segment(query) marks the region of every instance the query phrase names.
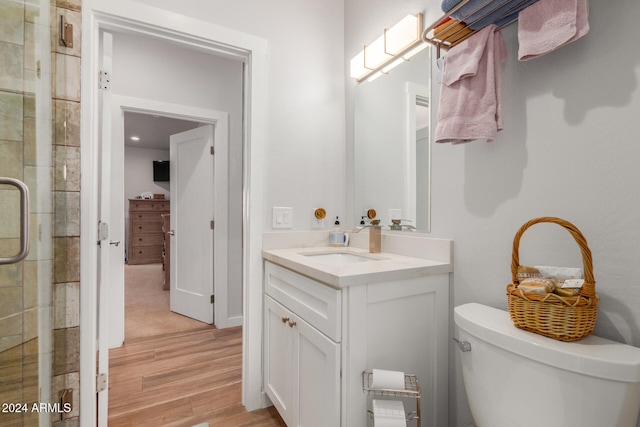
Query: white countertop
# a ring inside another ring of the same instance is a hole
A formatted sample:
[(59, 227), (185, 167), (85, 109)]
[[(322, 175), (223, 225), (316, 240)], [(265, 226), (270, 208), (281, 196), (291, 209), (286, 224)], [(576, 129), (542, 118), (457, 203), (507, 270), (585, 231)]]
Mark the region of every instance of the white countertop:
[[(366, 250), (353, 247), (300, 247), (284, 249), (266, 249), (261, 252), (264, 259), (304, 275), (338, 289), (353, 285), (406, 279), (435, 274), (449, 273), (453, 271), (452, 262), (447, 262), (418, 258), (382, 252), (377, 254), (371, 254)], [(329, 253), (333, 252), (360, 255), (376, 259), (371, 261), (348, 264), (336, 264), (323, 261), (320, 257), (306, 256), (310, 254)]]

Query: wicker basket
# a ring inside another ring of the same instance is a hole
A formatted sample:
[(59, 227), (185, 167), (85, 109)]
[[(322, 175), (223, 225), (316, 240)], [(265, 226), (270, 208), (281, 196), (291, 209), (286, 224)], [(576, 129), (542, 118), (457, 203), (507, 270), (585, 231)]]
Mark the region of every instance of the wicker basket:
[[(591, 252), (583, 235), (578, 228), (563, 219), (552, 217), (542, 217), (533, 219), (522, 225), (514, 237), (511, 269), (513, 282), (507, 285), (508, 311), (516, 327), (543, 335), (561, 341), (575, 341), (583, 338), (592, 333), (595, 327), (599, 299), (595, 292), (595, 282), (594, 278)], [(584, 283), (578, 296), (570, 297), (563, 297), (553, 293), (541, 294), (528, 293), (518, 289), (519, 243), (522, 235), (529, 227), (539, 223), (552, 223), (560, 225), (570, 232), (581, 250), (584, 270)]]

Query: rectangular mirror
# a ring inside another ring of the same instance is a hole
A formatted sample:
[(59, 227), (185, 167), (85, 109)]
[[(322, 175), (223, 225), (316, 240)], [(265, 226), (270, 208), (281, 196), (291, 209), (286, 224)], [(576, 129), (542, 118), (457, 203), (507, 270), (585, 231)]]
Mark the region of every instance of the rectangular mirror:
[(359, 84), (355, 91), (355, 102), (354, 203), (356, 225), (368, 210), (374, 208), (385, 229), (389, 229), (392, 219), (401, 219), (403, 225), (411, 226), (402, 230), (413, 229), (423, 232), (430, 232), (430, 168), (431, 160), (430, 139), (431, 119), (430, 96), (431, 91), (430, 74), (430, 51), (428, 47), (379, 78)]

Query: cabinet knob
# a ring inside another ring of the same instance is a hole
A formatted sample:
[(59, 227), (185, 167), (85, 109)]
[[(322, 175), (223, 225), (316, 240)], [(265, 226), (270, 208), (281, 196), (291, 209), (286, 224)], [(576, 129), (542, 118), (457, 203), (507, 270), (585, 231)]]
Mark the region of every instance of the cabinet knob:
[(289, 320), (288, 323), (288, 324), (292, 329), (297, 324), (295, 320), (291, 321), (293, 320)]
[(281, 318), (282, 322), (282, 323), (286, 323), (290, 320), (289, 317), (283, 317)]

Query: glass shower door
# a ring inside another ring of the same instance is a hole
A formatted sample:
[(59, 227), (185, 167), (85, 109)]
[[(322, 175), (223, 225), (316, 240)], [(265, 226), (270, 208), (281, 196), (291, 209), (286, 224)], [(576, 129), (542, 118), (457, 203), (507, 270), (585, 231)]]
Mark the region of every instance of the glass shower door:
[(53, 399), (53, 252), (54, 207), (53, 184), (54, 178), (53, 141), (50, 3), (24, 0), (0, 0), (0, 124), (0, 405), (0, 426), (47, 426), (63, 416), (52, 404), (60, 401), (58, 395)]

